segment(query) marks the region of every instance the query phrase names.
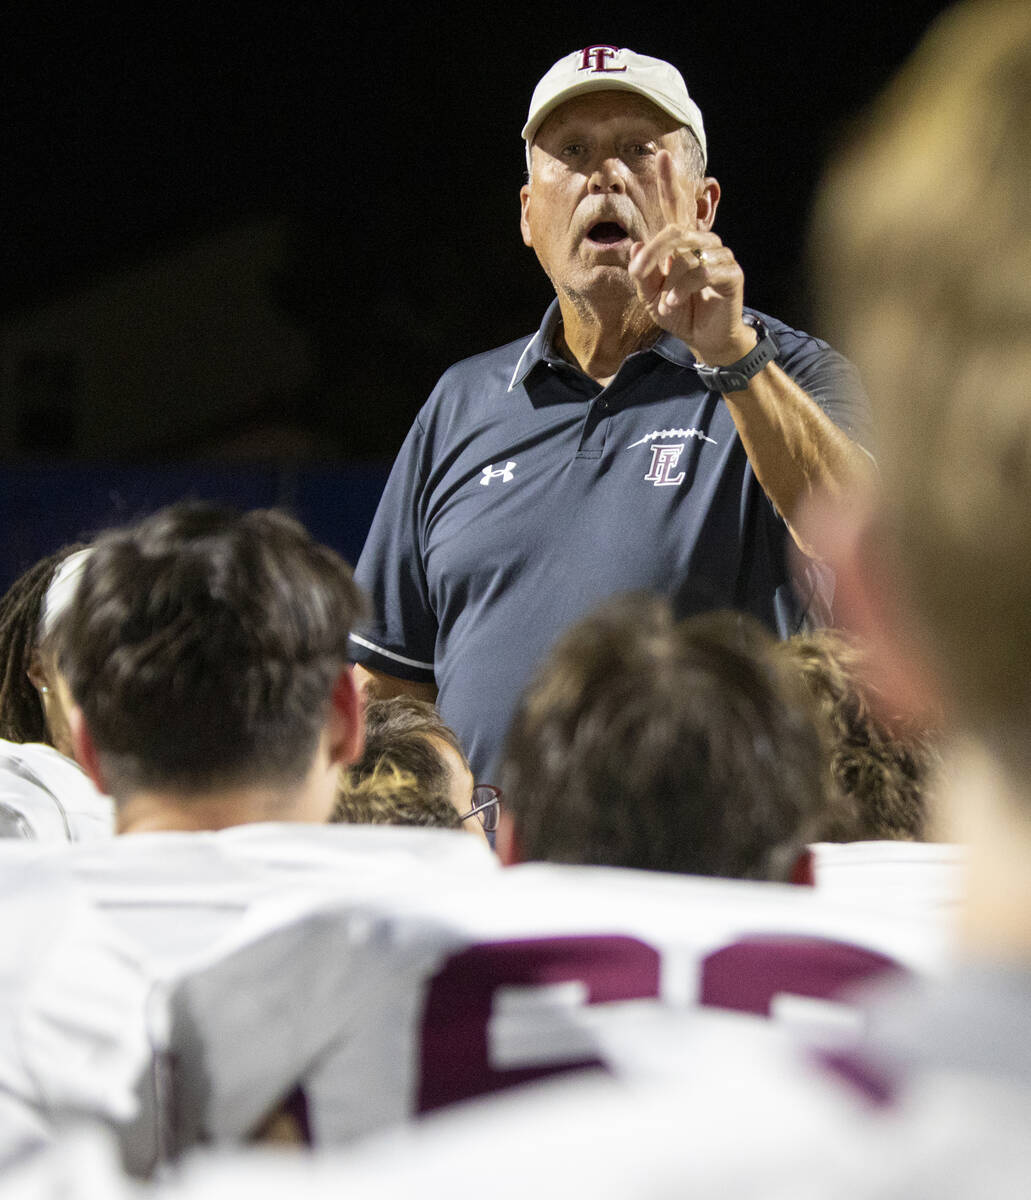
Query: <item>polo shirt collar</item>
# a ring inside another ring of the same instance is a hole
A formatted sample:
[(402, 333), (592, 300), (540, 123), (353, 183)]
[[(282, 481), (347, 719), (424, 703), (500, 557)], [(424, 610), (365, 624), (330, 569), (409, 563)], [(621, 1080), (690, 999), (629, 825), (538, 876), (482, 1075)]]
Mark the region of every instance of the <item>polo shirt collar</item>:
[[(507, 389), (510, 392), (523, 383), (534, 367), (542, 362), (561, 363), (566, 362), (554, 349), (554, 335), (561, 321), (561, 313), (557, 297), (548, 307), (540, 327), (529, 341), (520, 356)], [(694, 357), (686, 345), (672, 334), (663, 331), (649, 350), (658, 354), (678, 366), (690, 367), (695, 363)]]
[(522, 352), (517, 363), (507, 390), (511, 392), (518, 386), (522, 384), (533, 368), (540, 362), (554, 362), (563, 361), (554, 348), (554, 334), (561, 321), (561, 314), (557, 296), (548, 307), (541, 325)]

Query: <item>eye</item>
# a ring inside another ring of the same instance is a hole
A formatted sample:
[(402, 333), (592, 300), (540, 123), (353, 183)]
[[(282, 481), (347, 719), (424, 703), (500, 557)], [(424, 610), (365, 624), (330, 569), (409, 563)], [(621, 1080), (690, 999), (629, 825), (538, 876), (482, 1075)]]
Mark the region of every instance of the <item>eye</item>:
[(652, 142), (636, 142), (630, 144), (628, 148), (629, 156), (633, 158), (643, 158), (653, 156), (656, 152), (656, 145)]
[(580, 156), (585, 152), (585, 147), (583, 143), (575, 142), (571, 142), (566, 144), (562, 147), (561, 154), (563, 158), (575, 158)]

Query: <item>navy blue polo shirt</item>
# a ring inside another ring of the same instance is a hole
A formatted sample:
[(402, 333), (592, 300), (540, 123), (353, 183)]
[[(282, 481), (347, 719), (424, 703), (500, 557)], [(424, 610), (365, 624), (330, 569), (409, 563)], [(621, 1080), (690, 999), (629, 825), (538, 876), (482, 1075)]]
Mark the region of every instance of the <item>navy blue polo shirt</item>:
[[(356, 578), (371, 596), (375, 617), (352, 640), (355, 661), (404, 679), (438, 683), (438, 708), (464, 744), (478, 780), (487, 783), (521, 688), (562, 630), (613, 593), (646, 588), (669, 595), (679, 615), (724, 606), (749, 611), (783, 636), (826, 618), (825, 578), (814, 566), (803, 597), (792, 589), (786, 556), (787, 528), (757, 482), (725, 403), (701, 384), (685, 343), (665, 334), (650, 348), (630, 355), (604, 389), (556, 354), (551, 337), (561, 317), (555, 300), (537, 334), (456, 364), (446, 372), (419, 414), (396, 460), (356, 570)], [(854, 368), (824, 342), (764, 315), (780, 344), (779, 364), (850, 437), (865, 445), (869, 435), (867, 402)]]

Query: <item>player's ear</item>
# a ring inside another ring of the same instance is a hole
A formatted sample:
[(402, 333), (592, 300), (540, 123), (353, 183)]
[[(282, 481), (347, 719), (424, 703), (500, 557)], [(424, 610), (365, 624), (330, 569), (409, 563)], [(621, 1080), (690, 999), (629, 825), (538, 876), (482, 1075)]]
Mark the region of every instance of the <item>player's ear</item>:
[(696, 195), (696, 216), (698, 228), (706, 231), (710, 231), (715, 221), (716, 212), (721, 194), (720, 185), (714, 177), (707, 177), (698, 184)]
[(499, 816), (497, 829), (495, 835), (495, 851), (503, 866), (516, 866), (524, 861), (514, 821), (510, 813), (502, 806)]
[(37, 691), (44, 687), (49, 686), (49, 678), (42, 663), (42, 657), (37, 649), (33, 649), (30, 658), (30, 662), (26, 674)]
[(529, 247), (533, 245), (528, 216), (528, 211), (531, 195), (531, 190), (528, 183), (522, 186), (520, 190), (520, 202), (521, 206), (520, 219), (520, 228), (524, 244)]
[(364, 746), (364, 702), (351, 667), (345, 667), (341, 672), (333, 688), (328, 725), (330, 761), (343, 765), (351, 764), (361, 756)]

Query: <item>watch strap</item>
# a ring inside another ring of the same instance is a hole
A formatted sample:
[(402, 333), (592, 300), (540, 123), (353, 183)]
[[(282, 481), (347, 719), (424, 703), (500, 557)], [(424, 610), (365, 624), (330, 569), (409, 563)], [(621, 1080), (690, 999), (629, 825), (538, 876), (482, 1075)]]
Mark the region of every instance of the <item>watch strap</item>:
[(744, 313), (743, 322), (756, 329), (759, 341), (747, 354), (732, 364), (713, 367), (696, 362), (694, 368), (699, 377), (708, 389), (722, 393), (732, 392), (744, 389), (751, 378), (777, 357), (779, 346), (774, 336), (762, 320), (751, 313)]

